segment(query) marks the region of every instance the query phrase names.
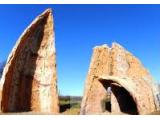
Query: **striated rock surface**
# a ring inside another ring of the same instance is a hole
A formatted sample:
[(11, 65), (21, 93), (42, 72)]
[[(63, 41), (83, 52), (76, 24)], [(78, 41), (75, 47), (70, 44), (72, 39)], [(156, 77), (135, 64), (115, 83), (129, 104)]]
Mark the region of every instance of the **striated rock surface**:
[(59, 104), (57, 88), (57, 84), (56, 61), (55, 40), (54, 27), (52, 13), (51, 9), (48, 9), (45, 11), (32, 22), (29, 26), (23, 33), (17, 42), (10, 54), (7, 61), (0, 83), (2, 92), (1, 103), (1, 108), (2, 112), (14, 112), (33, 111), (37, 112), (58, 113), (59, 111)]
[[(155, 111), (155, 105), (152, 88), (148, 81), (152, 82), (152, 78), (148, 71), (144, 68), (140, 61), (130, 53), (118, 44), (117, 43), (113, 43), (111, 48), (110, 48), (106, 45), (95, 47), (94, 50), (87, 78), (86, 83), (84, 94), (81, 106), (81, 110), (80, 114), (146, 114)], [(110, 94), (111, 98), (105, 101), (107, 93)], [(108, 88), (111, 88), (110, 93), (109, 93)], [(104, 110), (105, 107), (105, 112)]]

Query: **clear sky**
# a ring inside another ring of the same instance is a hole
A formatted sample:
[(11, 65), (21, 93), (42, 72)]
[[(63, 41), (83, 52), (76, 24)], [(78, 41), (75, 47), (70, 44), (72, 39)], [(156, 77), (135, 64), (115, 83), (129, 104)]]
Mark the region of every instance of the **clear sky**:
[(149, 69), (155, 80), (160, 81), (159, 67), (160, 63), (160, 5), (0, 5), (0, 61), (7, 59), (8, 55), (15, 44), (16, 41), (26, 27), (30, 24), (33, 19), (47, 8), (53, 8), (54, 12), (55, 27), (56, 41), (57, 61), (58, 81), (58, 88), (61, 94), (66, 95), (82, 95), (84, 88), (84, 84), (88, 70), (93, 48), (95, 46), (105, 44), (111, 45), (112, 42), (115, 41), (119, 43), (123, 46), (129, 51), (133, 54), (140, 59), (144, 66)]

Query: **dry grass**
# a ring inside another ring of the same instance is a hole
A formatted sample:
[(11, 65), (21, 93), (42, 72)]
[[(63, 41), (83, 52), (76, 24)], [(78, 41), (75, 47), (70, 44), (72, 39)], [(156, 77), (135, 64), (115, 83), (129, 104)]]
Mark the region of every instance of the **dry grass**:
[(79, 115), (80, 111), (80, 108), (71, 108), (69, 109), (68, 109), (64, 112), (60, 114), (62, 115)]
[(79, 115), (80, 111), (80, 107), (81, 101), (75, 100), (77, 101), (67, 100), (61, 99), (60, 102), (60, 114), (65, 115)]

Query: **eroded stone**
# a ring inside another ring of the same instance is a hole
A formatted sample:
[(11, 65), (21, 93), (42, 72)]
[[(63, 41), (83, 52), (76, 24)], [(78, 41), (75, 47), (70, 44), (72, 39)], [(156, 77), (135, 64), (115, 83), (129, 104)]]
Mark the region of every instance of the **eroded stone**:
[[(87, 78), (86, 83), (84, 94), (81, 106), (81, 114), (146, 114), (152, 112), (156, 110), (155, 105), (152, 88), (148, 81), (152, 82), (152, 78), (148, 71), (145, 69), (139, 60), (117, 43), (113, 43), (111, 48), (105, 45), (97, 47), (94, 48), (94, 50)], [(107, 90), (110, 86), (111, 90), (110, 96), (111, 96), (108, 100), (104, 101), (105, 98), (108, 93)], [(102, 103), (103, 105), (105, 101), (106, 107), (106, 111), (103, 110)]]
[(51, 9), (48, 9), (45, 11), (32, 22), (29, 26), (23, 33), (17, 42), (10, 54), (8, 58), (6, 66), (5, 66), (1, 81), (2, 98), (1, 102), (1, 106), (2, 112), (16, 112), (33, 111), (37, 112), (58, 113), (59, 109), (58, 103), (59, 105), (57, 86), (56, 60), (55, 41), (54, 27), (52, 13)]

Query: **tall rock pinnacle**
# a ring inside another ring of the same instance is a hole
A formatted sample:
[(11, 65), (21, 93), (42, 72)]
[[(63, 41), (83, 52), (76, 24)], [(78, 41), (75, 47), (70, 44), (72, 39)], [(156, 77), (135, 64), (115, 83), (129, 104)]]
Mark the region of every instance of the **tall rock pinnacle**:
[(8, 58), (0, 83), (2, 92), (1, 103), (1, 108), (2, 112), (16, 112), (33, 111), (37, 112), (58, 113), (59, 109), (58, 103), (59, 105), (57, 86), (56, 60), (55, 41), (54, 27), (52, 13), (52, 9), (47, 9), (32, 22), (26, 29), (20, 37), (16, 44), (12, 50)]

